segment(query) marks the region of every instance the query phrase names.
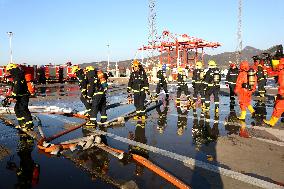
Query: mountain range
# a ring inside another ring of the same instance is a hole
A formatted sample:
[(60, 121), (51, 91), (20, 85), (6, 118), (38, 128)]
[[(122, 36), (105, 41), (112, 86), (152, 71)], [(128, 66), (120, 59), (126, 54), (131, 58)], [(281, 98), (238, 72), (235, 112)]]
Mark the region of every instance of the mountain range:
[[(229, 64), (229, 61), (233, 61), (236, 60), (236, 52), (226, 52), (215, 55), (212, 55), (204, 54), (204, 58), (205, 66), (207, 65), (206, 63), (210, 60), (215, 60), (218, 65), (218, 67), (223, 68), (228, 68)], [(253, 61), (252, 57), (258, 55), (259, 55), (265, 52), (269, 52), (277, 46), (274, 46), (266, 50), (261, 50), (250, 46), (246, 46), (241, 52), (241, 60), (246, 60), (252, 63)], [(102, 62), (97, 62), (85, 63), (81, 64), (81, 67), (85, 68), (84, 67), (92, 65), (93, 66), (98, 67), (101, 69), (105, 70), (107, 66), (107, 61), (100, 61)], [(127, 60), (119, 61), (118, 64), (119, 69), (124, 69), (128, 67), (130, 67), (132, 60), (131, 58), (131, 60)], [(117, 62), (110, 62), (110, 68), (113, 69), (115, 68), (115, 63)], [(166, 57), (166, 53), (162, 55)], [(198, 54), (199, 58), (202, 54)]]

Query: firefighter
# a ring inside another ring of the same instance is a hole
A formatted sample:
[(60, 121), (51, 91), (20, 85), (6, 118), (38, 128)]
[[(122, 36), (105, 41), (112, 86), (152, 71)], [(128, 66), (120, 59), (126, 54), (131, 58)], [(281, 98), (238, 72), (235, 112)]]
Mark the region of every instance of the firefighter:
[(38, 70), (37, 74), (38, 76), (38, 83), (41, 84), (46, 84), (45, 68), (44, 66), (43, 66), (41, 66)]
[(188, 89), (188, 87), (186, 81), (186, 76), (183, 72), (183, 68), (182, 67), (178, 67), (178, 71), (177, 82), (178, 80), (177, 89), (177, 97), (176, 102), (178, 107), (180, 102), (180, 97), (183, 91), (185, 95), (186, 95), (189, 106), (191, 104), (190, 93)]
[(188, 118), (187, 118), (189, 110), (188, 109), (187, 104), (179, 104), (181, 105), (177, 106), (178, 119), (177, 124), (177, 134), (178, 136), (182, 136), (184, 132), (187, 128), (187, 124)]
[(86, 111), (85, 116), (89, 117), (90, 115), (91, 108), (91, 104), (88, 102), (87, 97), (87, 79), (83, 69), (82, 69), (78, 66), (76, 65), (72, 67), (72, 73), (75, 74), (79, 82), (79, 86), (81, 93), (80, 101), (81, 99), (81, 101), (84, 105), (86, 109)]
[(13, 80), (11, 93), (9, 97), (9, 98), (11, 102), (13, 98), (16, 102), (14, 109), (19, 125), (17, 127), (22, 129), (24, 131), (28, 131), (33, 130), (33, 123), (31, 114), (28, 108), (29, 98), (30, 94), (28, 90), (27, 83), (25, 79), (25, 75), (23, 71), (15, 64), (13, 63), (9, 63), (6, 67), (6, 71), (10, 73), (10, 76)]
[(250, 70), (249, 64), (247, 61), (243, 61), (240, 65), (240, 72), (238, 76), (235, 89), (235, 93), (238, 95), (241, 112), (241, 115), (237, 118), (243, 120), (246, 118), (246, 109), (248, 108), (253, 118), (255, 110), (254, 109), (250, 103), (251, 102), (252, 94), (255, 90), (256, 89), (255, 74), (253, 69), (251, 68)]
[(216, 113), (219, 113), (219, 100), (220, 84), (221, 74), (219, 68), (217, 68), (217, 65), (215, 61), (211, 60), (208, 63), (208, 68), (209, 68), (205, 75), (204, 79), (205, 93), (205, 104), (204, 111), (208, 113), (210, 105), (210, 97), (213, 93), (214, 96), (215, 110)]
[(159, 79), (156, 89), (156, 99), (159, 96), (161, 88), (163, 89), (166, 94), (166, 99), (170, 98), (169, 97), (169, 94), (167, 88), (167, 83), (165, 78), (164, 75), (165, 74), (161, 64), (159, 64), (158, 67), (159, 69), (157, 73), (157, 78)]
[(203, 104), (205, 99), (204, 94), (204, 86), (203, 82), (204, 74), (203, 66), (202, 62), (196, 62), (196, 64), (195, 68), (193, 72), (192, 81), (192, 85), (194, 89), (193, 98), (193, 102), (196, 103), (198, 98), (198, 93), (201, 97), (201, 101)]
[(145, 107), (144, 103), (146, 98), (146, 92), (148, 95), (150, 94), (149, 89), (149, 85), (146, 73), (144, 70), (144, 69), (138, 60), (134, 60), (132, 64), (132, 71), (128, 84), (127, 91), (128, 93), (133, 92), (134, 94), (134, 105), (136, 109), (136, 117), (135, 115), (134, 119), (145, 119)]
[(256, 75), (257, 77), (258, 92), (260, 97), (264, 97), (264, 96), (266, 92), (265, 88), (264, 88), (266, 84), (267, 81), (266, 76), (264, 71), (263, 66), (262, 64), (258, 64), (257, 69)]
[(157, 105), (156, 110), (159, 116), (159, 118), (157, 122), (157, 129), (161, 135), (162, 133), (163, 135), (163, 131), (164, 132), (167, 125), (167, 115), (168, 111), (169, 101), (166, 101), (166, 106), (165, 104), (164, 109), (162, 112), (159, 105), (158, 107)]
[(230, 69), (229, 69), (227, 74), (226, 77), (226, 84), (228, 84), (230, 92), (230, 98), (231, 102), (234, 101), (235, 92), (234, 91), (236, 85), (236, 81), (239, 73), (239, 71), (235, 63), (230, 61), (229, 60), (230, 65)]
[(281, 116), (284, 112), (284, 58), (281, 58), (278, 67), (279, 72), (278, 73), (278, 83), (279, 85), (278, 90), (278, 94), (277, 94), (275, 103), (273, 111), (272, 116), (269, 121), (267, 120), (263, 120), (265, 121), (263, 122), (272, 127), (275, 126), (275, 125)]
[(90, 119), (87, 123), (86, 126), (91, 127), (96, 127), (97, 125), (97, 115), (99, 111), (101, 115), (101, 119), (100, 122), (102, 123), (107, 121), (106, 106), (106, 93), (108, 84), (107, 83), (103, 73), (101, 70), (96, 69), (92, 66), (88, 66), (85, 70), (86, 71), (87, 85), (87, 102), (91, 104)]
[(63, 83), (64, 81), (64, 75), (63, 71), (64, 73), (63, 67), (60, 66), (58, 72), (58, 81), (59, 83)]

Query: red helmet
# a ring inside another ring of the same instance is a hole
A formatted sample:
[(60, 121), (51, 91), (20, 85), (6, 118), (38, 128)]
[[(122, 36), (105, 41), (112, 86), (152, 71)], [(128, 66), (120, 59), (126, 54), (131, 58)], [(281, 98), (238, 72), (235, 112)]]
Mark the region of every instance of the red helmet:
[(249, 63), (246, 61), (242, 61), (240, 65), (240, 70), (244, 71), (248, 71), (249, 69)]

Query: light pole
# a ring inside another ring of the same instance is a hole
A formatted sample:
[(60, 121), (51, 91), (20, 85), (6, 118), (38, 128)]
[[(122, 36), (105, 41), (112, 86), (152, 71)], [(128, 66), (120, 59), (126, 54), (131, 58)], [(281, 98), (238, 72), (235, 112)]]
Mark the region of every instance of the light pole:
[(13, 32), (7, 32), (8, 36), (9, 36), (10, 50), (10, 63), (14, 62), (13, 61), (12, 48), (12, 40)]
[(110, 55), (109, 46), (111, 45), (107, 44), (108, 50), (108, 59), (107, 70), (109, 73), (109, 68), (110, 64), (109, 66), (110, 62)]

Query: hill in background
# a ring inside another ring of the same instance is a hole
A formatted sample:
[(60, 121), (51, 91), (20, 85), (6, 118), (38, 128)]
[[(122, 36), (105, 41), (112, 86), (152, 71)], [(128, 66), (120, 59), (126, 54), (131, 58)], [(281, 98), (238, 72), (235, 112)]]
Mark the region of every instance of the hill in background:
[[(228, 68), (228, 62), (230, 61), (234, 61), (236, 58), (236, 52), (226, 52), (219, 54), (215, 55), (211, 55), (205, 54), (204, 57), (205, 64), (207, 67), (207, 62), (210, 60), (215, 60), (220, 68)], [(253, 56), (258, 55), (264, 52), (267, 52), (274, 47), (274, 46), (266, 50), (262, 50), (249, 46), (247, 46), (242, 50), (241, 55), (242, 53), (241, 60), (246, 60), (252, 63), (253, 60), (252, 59)], [(83, 67), (90, 66), (90, 65), (101, 68), (101, 69), (105, 70), (107, 66), (107, 61), (100, 61), (102, 62), (98, 62), (84, 63), (80, 65)], [(130, 66), (132, 61), (132, 58), (131, 60), (126, 60), (117, 62), (120, 69), (124, 69)], [(111, 69), (115, 68), (115, 62), (110, 62), (110, 67)], [(197, 56), (201, 57), (201, 53)], [(162, 55), (165, 56), (166, 56), (166, 54)]]

